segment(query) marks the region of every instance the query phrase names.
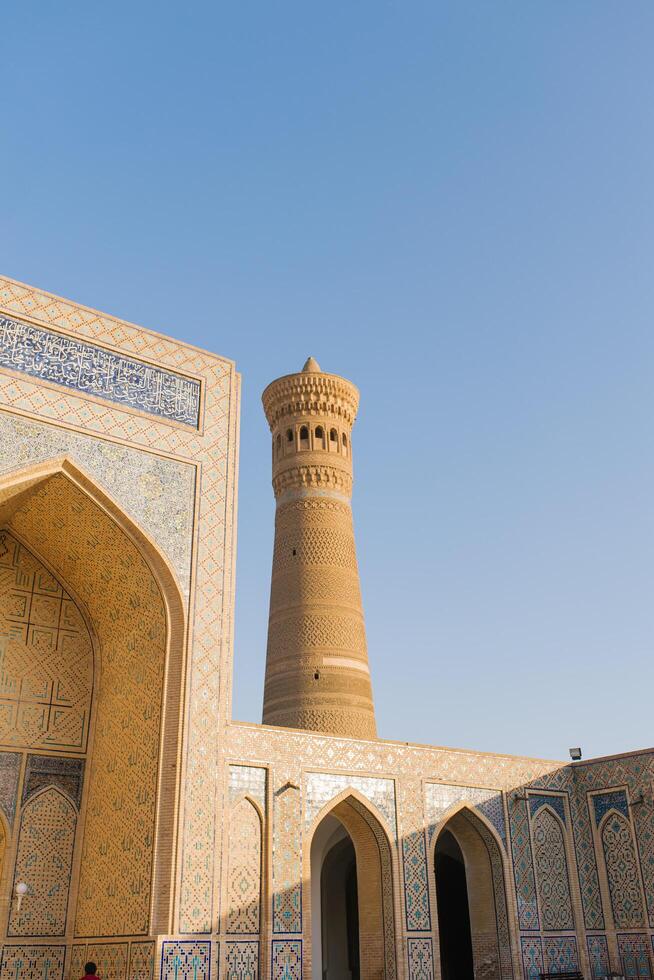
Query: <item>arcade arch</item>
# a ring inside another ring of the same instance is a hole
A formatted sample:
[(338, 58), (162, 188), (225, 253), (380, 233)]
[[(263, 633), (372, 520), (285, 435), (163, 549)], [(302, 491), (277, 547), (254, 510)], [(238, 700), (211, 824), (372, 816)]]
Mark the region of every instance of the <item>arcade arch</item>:
[(471, 980), (480, 973), (489, 980), (503, 980), (513, 975), (509, 917), (502, 846), (494, 831), (479, 815), (463, 805), (442, 822), (432, 837), (431, 864), (435, 880), (436, 906), (442, 980)]
[(359, 795), (350, 790), (338, 797), (316, 819), (309, 847), (312, 948), (312, 980), (396, 980), (393, 884), (394, 880), (393, 857), (388, 835), (380, 819)]
[[(0, 481), (0, 536), (5, 546), (5, 567), (0, 569), (0, 633), (5, 637), (4, 652), (23, 677), (41, 677), (41, 690), (24, 697), (24, 688), (12, 704), (0, 737), (4, 747), (22, 749), (28, 763), (35, 758), (61, 760), (49, 768), (58, 772), (41, 778), (61, 785), (67, 780), (65, 759), (85, 773), (80, 800), (66, 802), (56, 790), (24, 808), (34, 829), (47, 806), (74, 827), (73, 855), (65, 882), (66, 895), (73, 881), (67, 909), (64, 909), (66, 936), (146, 935), (171, 930), (174, 807), (158, 808), (161, 793), (175, 799), (185, 615), (176, 578), (154, 545), (113, 501), (69, 459), (51, 461)], [(23, 602), (29, 590), (20, 593), (21, 572), (41, 574), (42, 584)], [(32, 918), (39, 922), (36, 882), (23, 901)], [(54, 613), (48, 590), (60, 597), (57, 625), (42, 618)], [(6, 652), (19, 633), (24, 643)]]

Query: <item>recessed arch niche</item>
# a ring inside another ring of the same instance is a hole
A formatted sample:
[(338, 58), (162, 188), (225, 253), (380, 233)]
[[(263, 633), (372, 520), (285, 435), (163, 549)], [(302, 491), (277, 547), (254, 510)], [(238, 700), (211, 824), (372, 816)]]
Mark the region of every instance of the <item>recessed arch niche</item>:
[(513, 975), (511, 939), (505, 877), (505, 858), (499, 838), (482, 817), (467, 806), (462, 806), (441, 823), (431, 838), (431, 865), (434, 875), (442, 980), (452, 980), (481, 974), (491, 980), (509, 980)]
[(170, 932), (177, 753), (180, 719), (180, 685), (184, 635), (183, 604), (174, 575), (156, 547), (108, 496), (70, 460), (63, 458), (4, 478), (0, 484), (0, 525), (44, 564), (83, 613), (94, 643), (93, 683), (83, 806), (78, 822), (76, 899), (69, 912), (67, 932), (83, 938)]
[[(395, 980), (397, 973), (395, 954), (394, 890), (393, 854), (388, 834), (381, 821), (366, 801), (353, 791), (346, 791), (317, 816), (309, 836), (308, 855), (310, 887), (312, 978), (358, 980)], [(330, 913), (340, 907), (342, 921), (336, 923)], [(352, 947), (358, 942), (358, 951)]]
[(631, 824), (624, 814), (612, 807), (601, 821), (598, 831), (602, 846), (611, 902), (612, 914), (615, 926), (619, 929), (642, 928), (644, 921), (644, 905), (642, 896), (638, 863)]

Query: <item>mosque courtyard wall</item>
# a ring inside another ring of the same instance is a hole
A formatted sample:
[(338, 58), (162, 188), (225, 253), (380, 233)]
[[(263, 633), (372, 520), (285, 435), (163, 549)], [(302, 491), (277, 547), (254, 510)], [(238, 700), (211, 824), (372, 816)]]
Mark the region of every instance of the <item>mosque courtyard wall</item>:
[[(0, 281), (0, 980), (76, 980), (88, 958), (97, 962), (102, 980), (270, 980), (308, 980), (328, 970), (319, 948), (320, 872), (330, 841), (349, 840), (356, 858), (360, 976), (378, 980), (435, 980), (446, 973), (447, 945), (439, 927), (437, 862), (456, 853), (465, 866), (473, 975), (490, 980), (529, 980), (543, 972), (579, 970), (588, 978), (616, 973), (651, 978), (654, 959), (654, 750), (571, 764), (231, 721), (239, 383), (233, 362), (11, 280)], [(364, 639), (348, 664), (355, 681), (367, 665)], [(296, 492), (297, 477), (287, 467), (279, 493)], [(369, 688), (354, 706), (370, 714)]]

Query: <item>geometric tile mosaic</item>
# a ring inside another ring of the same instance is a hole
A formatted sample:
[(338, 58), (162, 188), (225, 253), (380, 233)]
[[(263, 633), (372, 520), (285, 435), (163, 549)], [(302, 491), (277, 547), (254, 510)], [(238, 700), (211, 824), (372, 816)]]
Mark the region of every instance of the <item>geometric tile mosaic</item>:
[[(525, 788), (567, 792), (568, 796), (585, 924), (588, 931), (603, 930), (605, 926), (596, 860), (602, 855), (596, 856), (592, 828), (596, 820), (601, 820), (612, 809), (623, 816), (631, 809), (627, 806), (627, 794), (636, 801), (651, 787), (654, 774), (654, 759), (651, 754), (642, 753), (629, 757), (622, 757), (577, 765), (573, 768), (566, 766), (530, 781)], [(631, 814), (636, 829), (647, 908), (650, 916), (650, 925), (654, 929), (654, 824), (651, 806), (646, 802), (642, 804), (638, 802), (633, 807)], [(519, 803), (510, 807), (513, 827)], [(614, 786), (626, 786), (628, 791), (605, 789)]]
[(273, 940), (272, 945), (272, 953), (271, 976), (272, 980), (302, 980), (302, 940)]
[(2, 952), (2, 962), (0, 968), (0, 980), (63, 980), (65, 950), (65, 946), (23, 946), (5, 945)]
[(12, 752), (0, 752), (0, 808), (4, 813), (11, 827), (14, 818), (21, 759), (21, 754)]
[(344, 790), (351, 787), (356, 790), (373, 803), (385, 818), (396, 839), (397, 837), (397, 827), (395, 805), (395, 780), (372, 777), (363, 777), (340, 773), (307, 772), (306, 777), (306, 792), (305, 819), (308, 824), (328, 802)]
[(340, 771), (364, 776), (373, 773), (384, 780), (390, 773), (432, 781), (436, 772), (442, 782), (473, 785), (497, 786), (497, 791), (511, 789), (518, 785), (536, 785), (537, 778), (553, 771), (554, 764), (532, 759), (510, 759), (472, 752), (379, 741), (359, 741), (300, 730), (283, 730), (239, 723), (229, 726), (225, 734), (225, 748), (230, 758), (248, 760), (248, 764), (270, 765), (286, 767), (292, 759), (312, 770), (329, 767), (331, 772)]
[(225, 951), (224, 980), (258, 980), (259, 974), (259, 943), (254, 941), (225, 943)]
[[(590, 930), (604, 929), (604, 921), (595, 850), (590, 820), (590, 811), (595, 816), (591, 793), (604, 787), (624, 783), (631, 787), (640, 779), (644, 764), (637, 756), (632, 759), (614, 760), (571, 767), (562, 767), (530, 782), (525, 788), (529, 790), (552, 790), (568, 794), (574, 845), (586, 928)], [(533, 914), (530, 859), (527, 853), (527, 840), (524, 831), (523, 805), (519, 797), (508, 798), (513, 841), (514, 861), (520, 923), (522, 929), (538, 929), (537, 915)], [(652, 870), (652, 898), (654, 903), (654, 864)]]
[(161, 417), (194, 426), (198, 426), (200, 391), (200, 383), (141, 361), (132, 360), (108, 350), (30, 324), (22, 323), (0, 315), (0, 366), (27, 374), (36, 378), (129, 406)]
[(401, 831), (403, 875), (407, 929), (420, 932), (431, 930), (431, 916), (429, 892), (429, 881), (425, 835), (424, 796), (422, 780), (418, 778), (403, 778), (399, 783), (399, 794), (398, 809), (401, 819)]
[(574, 832), (574, 842), (586, 929), (603, 929), (605, 924), (599, 881), (595, 849), (586, 799), (579, 792), (573, 791), (569, 797), (572, 825)]
[(91, 476), (152, 539), (171, 562), (184, 594), (188, 595), (190, 581), (195, 497), (196, 466), (189, 463), (63, 429), (31, 419), (0, 413), (0, 473), (11, 472), (25, 466), (65, 456)]
[(492, 790), (475, 787), (442, 784), (430, 782), (425, 785), (426, 813), (430, 836), (446, 812), (457, 803), (464, 802), (473, 804), (492, 823), (506, 847), (506, 832), (502, 794), (496, 790)]
[(40, 790), (48, 786), (54, 786), (63, 791), (76, 804), (78, 811), (81, 801), (84, 767), (84, 760), (80, 759), (60, 758), (52, 756), (40, 756), (28, 755), (22, 797), (23, 804)]
[(605, 935), (587, 936), (588, 951), (591, 969), (591, 976), (595, 978), (608, 976), (610, 969), (610, 964), (607, 939)]
[(152, 980), (154, 969), (154, 958), (155, 950), (153, 942), (131, 942), (130, 947), (129, 972), (129, 980)]
[(286, 767), (291, 759), (302, 762), (309, 769), (330, 767), (330, 771), (341, 770), (344, 776), (349, 773), (365, 776), (372, 773), (385, 780), (390, 773), (432, 781), (436, 771), (446, 783), (477, 785), (474, 777), (485, 785), (509, 790), (518, 785), (534, 782), (538, 776), (552, 771), (554, 764), (541, 761), (499, 758), (472, 752), (385, 742), (381, 740), (363, 742), (305, 731), (264, 729), (256, 725), (232, 724), (225, 733), (226, 751), (230, 758), (248, 760), (250, 764), (270, 765)]
[(631, 825), (627, 819), (614, 811), (609, 814), (603, 826), (601, 835), (612, 906), (614, 921), (618, 928), (637, 928), (644, 926), (644, 921), (638, 865), (634, 850)]
[(430, 931), (431, 925), (426, 852), (424, 830), (406, 833), (402, 841), (407, 930), (414, 931)]
[(407, 943), (409, 974), (409, 980), (434, 980), (432, 942), (431, 938), (416, 938), (408, 937)]
[(78, 980), (85, 975), (84, 965), (88, 962), (87, 955), (87, 948), (86, 944), (75, 944), (72, 948), (72, 952), (69, 961), (67, 976), (68, 980)]
[(259, 814), (249, 799), (243, 798), (232, 807), (229, 816), (229, 835), (227, 901), (228, 905), (227, 924), (227, 932), (234, 934), (259, 934), (261, 874), (261, 822)]
[(534, 930), (539, 928), (539, 923), (530, 835), (526, 803), (521, 797), (509, 795), (509, 808), (511, 823), (511, 840), (518, 911), (519, 927), (523, 930)]
[(290, 787), (274, 794), (273, 844), (273, 933), (302, 933), (302, 837), (300, 792)]
[(616, 809), (628, 819), (628, 810), (626, 794), (624, 791), (615, 791), (593, 795), (592, 799), (596, 826), (599, 826), (605, 814), (611, 809)]
[(49, 788), (27, 802), (22, 814), (14, 877), (14, 887), (19, 881), (29, 886), (19, 912), (17, 903), (12, 904), (7, 934), (14, 936), (60, 936), (65, 934), (71, 869), (77, 817), (73, 806), (57, 789)]
[(477, 808), (489, 821), (494, 826), (504, 845), (505, 849), (507, 844), (503, 797), (501, 793), (496, 793), (493, 797), (477, 804)]
[(626, 977), (651, 978), (651, 969), (648, 936), (632, 935), (618, 935), (617, 940), (623, 975)]
[(531, 818), (533, 818), (536, 813), (542, 806), (546, 805), (553, 809), (564, 824), (566, 820), (564, 804), (564, 799), (560, 796), (537, 794), (529, 794), (528, 798)]
[(257, 801), (265, 813), (266, 799), (266, 788), (267, 770), (263, 768), (238, 765), (229, 765), (229, 799), (232, 804), (240, 795), (246, 795)]
[[(591, 821), (601, 820), (612, 807), (624, 815), (628, 809), (625, 790), (606, 790), (605, 787), (626, 785), (632, 798), (638, 799), (644, 788), (651, 786), (654, 773), (654, 761), (651, 755), (639, 754), (634, 756), (584, 763), (573, 768), (566, 766), (531, 781), (526, 788), (548, 790), (568, 793), (578, 873), (586, 928), (591, 931), (604, 929), (604, 919)], [(647, 905), (650, 912), (650, 924), (654, 929), (654, 826), (649, 805), (634, 806), (632, 815), (637, 830)], [(519, 807), (517, 803), (510, 807), (513, 826)]]
[(544, 972), (542, 944), (540, 937), (521, 937), (521, 950), (523, 967), (525, 980), (532, 980), (539, 977), (540, 973)]
[(176, 940), (162, 942), (161, 965), (161, 980), (210, 980), (211, 966), (211, 943), (207, 941), (189, 941)]
[(532, 830), (535, 868), (543, 930), (551, 931), (574, 930), (574, 923), (568, 873), (568, 868), (562, 824), (549, 808), (542, 807), (532, 821)]
[(579, 969), (579, 965), (576, 939), (572, 937), (544, 937), (543, 942), (543, 947), (545, 971), (550, 973), (571, 972)]
[(654, 815), (651, 807), (639, 804), (633, 808), (633, 815), (637, 844), (642, 872), (648, 916), (648, 925), (654, 930)]
[(95, 962), (98, 968), (98, 973), (102, 980), (126, 980), (128, 960), (128, 943), (90, 943), (87, 948), (87, 954), (88, 960)]
[(88, 628), (76, 604), (44, 566), (6, 530), (0, 530), (0, 572), (3, 587), (0, 599), (0, 741), (22, 747), (84, 752), (87, 741), (93, 678), (93, 647)]

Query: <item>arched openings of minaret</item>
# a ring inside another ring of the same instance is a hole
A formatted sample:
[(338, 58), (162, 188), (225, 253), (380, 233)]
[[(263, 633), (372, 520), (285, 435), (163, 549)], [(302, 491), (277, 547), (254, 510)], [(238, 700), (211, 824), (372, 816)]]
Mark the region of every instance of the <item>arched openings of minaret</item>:
[(337, 428), (332, 427), (328, 432), (323, 425), (311, 425), (303, 424), (298, 427), (286, 429), (284, 436), (281, 432), (273, 435), (273, 460), (298, 451), (329, 451), (348, 456), (350, 450), (348, 437), (346, 433), (341, 434)]

